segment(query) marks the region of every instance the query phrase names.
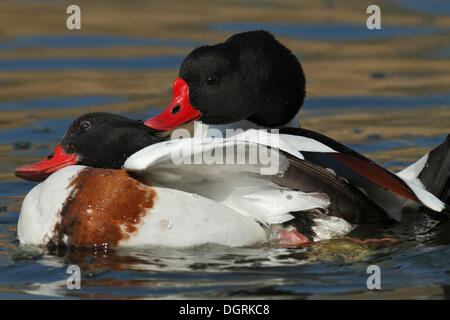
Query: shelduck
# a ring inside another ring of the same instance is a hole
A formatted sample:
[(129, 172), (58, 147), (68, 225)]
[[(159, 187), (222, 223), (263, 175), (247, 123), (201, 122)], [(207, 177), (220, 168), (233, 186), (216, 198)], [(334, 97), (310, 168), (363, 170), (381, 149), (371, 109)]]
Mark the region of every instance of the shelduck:
[[(343, 236), (359, 224), (371, 223), (384, 224), (401, 219), (402, 209), (410, 204), (420, 205), (438, 213), (448, 213), (450, 152), (449, 139), (411, 166), (396, 175), (329, 137), (298, 127), (296, 116), (305, 98), (305, 78), (300, 64), (293, 54), (268, 32), (255, 31), (235, 35), (223, 43), (197, 48), (185, 58), (180, 70), (180, 78), (174, 82), (173, 101), (163, 113), (144, 122), (131, 120), (115, 115), (103, 113), (87, 114), (74, 121), (54, 153), (39, 163), (19, 168), (15, 171), (19, 177), (33, 181), (44, 181), (31, 190), (24, 200), (18, 226), (18, 236), (21, 243), (42, 245), (59, 244), (82, 246), (100, 244), (119, 246), (155, 245), (181, 247), (213, 243), (232, 246), (244, 246), (265, 243), (298, 244)], [(224, 132), (230, 128), (247, 129), (225, 138), (199, 137), (168, 141), (168, 132), (195, 120)], [(245, 151), (247, 159), (255, 148), (278, 159), (276, 170), (267, 175), (267, 164), (258, 157), (252, 162), (236, 163), (204, 161), (215, 159), (218, 153), (239, 149)], [(279, 133), (267, 132), (271, 128), (279, 128)], [(197, 158), (204, 160), (194, 164), (190, 160)]]

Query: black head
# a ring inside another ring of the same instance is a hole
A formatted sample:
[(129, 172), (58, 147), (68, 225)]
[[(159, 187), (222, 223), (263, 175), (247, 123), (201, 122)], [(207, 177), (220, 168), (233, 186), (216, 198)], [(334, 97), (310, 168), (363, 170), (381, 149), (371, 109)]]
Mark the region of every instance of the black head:
[[(188, 55), (183, 62), (178, 75), (185, 83), (189, 90), (183, 90), (174, 86), (174, 102), (168, 107), (172, 110), (176, 107), (184, 108), (183, 103), (197, 111), (202, 115), (194, 114), (196, 118), (207, 124), (225, 124), (246, 119), (263, 126), (270, 127), (280, 126), (289, 122), (298, 112), (303, 103), (305, 95), (305, 77), (301, 66), (297, 58), (283, 45), (275, 39), (273, 35), (266, 31), (251, 31), (234, 35), (222, 43), (197, 48)], [(171, 119), (174, 115), (167, 112), (160, 118), (156, 117), (148, 120), (146, 124), (158, 129), (168, 129), (162, 123), (180, 124), (189, 120), (188, 115), (179, 113), (174, 116), (179, 117), (178, 121)], [(184, 97), (177, 96), (176, 91), (189, 93), (189, 101)], [(179, 78), (174, 84), (179, 85)]]
[(121, 168), (127, 158), (134, 153), (145, 147), (164, 140), (158, 135), (159, 131), (155, 130), (144, 125), (142, 121), (131, 120), (115, 114), (107, 113), (88, 113), (78, 118), (71, 124), (61, 142), (52, 154), (39, 163), (25, 166), (16, 169), (16, 175), (27, 180), (34, 181), (42, 181), (50, 174), (66, 166), (76, 164), (85, 165), (100, 168), (104, 168), (117, 169)]

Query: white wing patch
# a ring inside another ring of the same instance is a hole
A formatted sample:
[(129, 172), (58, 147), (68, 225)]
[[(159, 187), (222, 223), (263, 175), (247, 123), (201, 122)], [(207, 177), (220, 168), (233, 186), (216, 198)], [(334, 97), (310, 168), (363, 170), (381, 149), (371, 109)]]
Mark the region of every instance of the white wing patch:
[[(218, 164), (210, 165), (202, 163), (190, 164), (196, 156), (201, 156), (215, 148), (230, 148), (239, 147), (247, 153), (251, 151), (255, 144), (259, 148), (267, 149), (275, 139), (266, 135), (271, 135), (265, 131), (255, 140), (256, 135), (252, 132), (247, 136), (239, 134), (229, 139), (197, 139), (193, 138), (169, 141), (148, 147), (131, 156), (125, 163), (125, 168), (142, 176), (154, 185), (180, 190), (202, 196), (227, 206), (240, 213), (267, 225), (282, 223), (294, 218), (289, 212), (304, 211), (314, 209), (326, 209), (330, 204), (328, 196), (322, 193), (305, 193), (292, 190), (282, 187), (272, 182), (270, 176), (262, 175), (260, 169), (266, 165), (258, 158), (256, 163), (232, 164)], [(272, 153), (276, 154), (279, 164), (275, 174), (283, 175), (289, 164), (288, 160), (276, 150), (272, 149)], [(183, 158), (188, 161), (176, 164), (172, 155), (181, 152), (186, 147), (189, 152)], [(195, 145), (197, 149), (189, 149), (191, 144)], [(291, 148), (287, 143), (285, 148)], [(265, 153), (269, 150), (261, 150)]]
[(397, 175), (403, 179), (408, 180), (415, 183), (418, 186), (424, 189), (426, 188), (424, 186), (418, 177), (424, 168), (427, 162), (429, 157), (429, 153), (427, 153), (414, 163), (397, 173)]

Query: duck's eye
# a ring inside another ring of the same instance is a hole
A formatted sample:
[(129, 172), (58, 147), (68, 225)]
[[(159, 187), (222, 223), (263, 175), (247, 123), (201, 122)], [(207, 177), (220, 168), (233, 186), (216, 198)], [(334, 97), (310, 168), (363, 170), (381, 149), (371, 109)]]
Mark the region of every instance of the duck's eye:
[(84, 120), (79, 123), (79, 127), (84, 130), (88, 130), (91, 126), (91, 125), (90, 121), (86, 120)]
[(214, 85), (218, 83), (219, 81), (220, 80), (216, 77), (214, 76), (210, 76), (206, 78), (205, 83), (208, 85)]

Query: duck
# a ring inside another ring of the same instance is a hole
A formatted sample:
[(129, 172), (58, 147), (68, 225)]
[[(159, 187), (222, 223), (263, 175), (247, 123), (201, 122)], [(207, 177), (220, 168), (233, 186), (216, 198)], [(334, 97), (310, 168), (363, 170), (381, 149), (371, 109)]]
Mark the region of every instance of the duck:
[(161, 130), (173, 130), (194, 121), (198, 121), (222, 132), (238, 129), (277, 129), (283, 139), (297, 150), (290, 155), (302, 161), (306, 161), (327, 169), (341, 178), (345, 179), (359, 189), (394, 219), (400, 221), (404, 207), (422, 205), (436, 212), (447, 212), (450, 195), (448, 183), (450, 175), (450, 155), (449, 138), (444, 141), (438, 151), (428, 153), (409, 167), (396, 174), (378, 165), (366, 157), (333, 139), (317, 132), (300, 127), (297, 115), (304, 101), (306, 93), (306, 79), (300, 62), (290, 50), (276, 39), (269, 31), (257, 30), (235, 34), (222, 43), (198, 47), (188, 54), (181, 65), (178, 78), (173, 83), (173, 100), (162, 113), (145, 121), (147, 126)]
[(297, 115), (304, 101), (306, 93), (306, 80), (301, 64), (294, 54), (285, 46), (275, 39), (273, 35), (267, 31), (260, 30), (239, 33), (232, 36), (223, 43), (200, 46), (187, 55), (181, 65), (178, 78), (173, 83), (173, 100), (165, 110), (160, 114), (147, 120), (145, 124), (153, 128), (161, 130), (171, 130), (186, 122), (190, 122), (194, 119), (218, 128), (274, 128), (282, 126), (298, 127), (298, 120)]
[[(248, 130), (239, 135), (226, 138), (193, 137), (184, 139), (170, 140), (161, 131), (144, 125), (143, 121), (131, 120), (118, 115), (106, 113), (91, 113), (81, 116), (74, 121), (52, 154), (38, 163), (19, 167), (15, 172), (19, 178), (39, 182), (26, 196), (22, 205), (17, 228), (18, 239), (21, 245), (53, 246), (90, 246), (135, 247), (145, 246), (188, 247), (209, 244), (232, 246), (250, 246), (272, 244), (287, 246), (299, 245), (346, 235), (358, 224), (372, 223), (387, 224), (393, 222), (384, 211), (361, 191), (324, 168), (292, 156), (296, 151), (285, 144), (274, 149), (277, 135), (256, 130)], [(199, 162), (179, 161), (174, 155), (183, 154), (184, 160), (207, 157), (222, 151), (240, 147), (249, 152), (256, 146), (259, 152), (270, 152), (278, 162), (275, 171), (267, 173), (268, 163), (257, 157), (255, 161), (236, 164)]]
[[(34, 182), (42, 182), (53, 173), (67, 166), (78, 164), (97, 168), (114, 169), (120, 169), (127, 158), (134, 153), (149, 145), (165, 140), (164, 136), (161, 131), (153, 129), (148, 126), (144, 125), (142, 121), (129, 119), (117, 114), (102, 112), (93, 112), (80, 116), (72, 122), (61, 141), (50, 155), (43, 160), (37, 163), (23, 166), (16, 168), (15, 175), (20, 178)], [(101, 144), (97, 143), (101, 140)]]
[[(122, 168), (124, 161), (136, 151), (164, 140), (158, 132), (139, 121), (131, 120), (118, 115), (107, 113), (90, 113), (81, 116), (72, 123), (60, 143), (48, 157), (37, 163), (20, 167), (15, 170), (16, 176), (29, 181), (41, 182), (28, 193), (23, 202), (17, 228), (18, 239), (21, 245), (62, 246), (108, 246), (122, 247), (148, 245), (183, 246), (209, 242), (232, 245), (246, 244), (261, 241), (266, 237), (265, 230), (255, 221), (211, 200), (189, 193), (144, 183)], [(206, 219), (215, 223), (206, 223)]]
[[(305, 96), (305, 77), (298, 59), (267, 31), (254, 31), (235, 35), (221, 44), (197, 48), (183, 60), (178, 79), (174, 82), (172, 103), (159, 115), (143, 121), (130, 120), (110, 114), (90, 113), (75, 120), (53, 153), (46, 159), (36, 164), (21, 167), (16, 170), (17, 177), (41, 183), (31, 190), (24, 200), (18, 224), (18, 237), (21, 244), (53, 244), (76, 245), (109, 244), (115, 246), (155, 245), (181, 247), (211, 243), (230, 246), (242, 246), (273, 242), (286, 245), (296, 245), (345, 236), (360, 224), (388, 224), (400, 221), (404, 207), (413, 205), (446, 215), (450, 209), (443, 199), (448, 199), (448, 172), (441, 168), (448, 168), (449, 139), (402, 172), (394, 174), (340, 143), (319, 133), (299, 127), (297, 115)], [(240, 147), (247, 152), (253, 148), (276, 155), (278, 162), (275, 171), (267, 175), (267, 164), (257, 157), (256, 163), (233, 164), (221, 163), (192, 163), (187, 159), (211, 159), (221, 151)], [(246, 129), (227, 137), (210, 137), (206, 134), (183, 139), (168, 140), (168, 134), (191, 122), (206, 130), (217, 129), (222, 132), (235, 128)], [(432, 181), (434, 190), (427, 190)], [(182, 152), (184, 161), (177, 157)]]

